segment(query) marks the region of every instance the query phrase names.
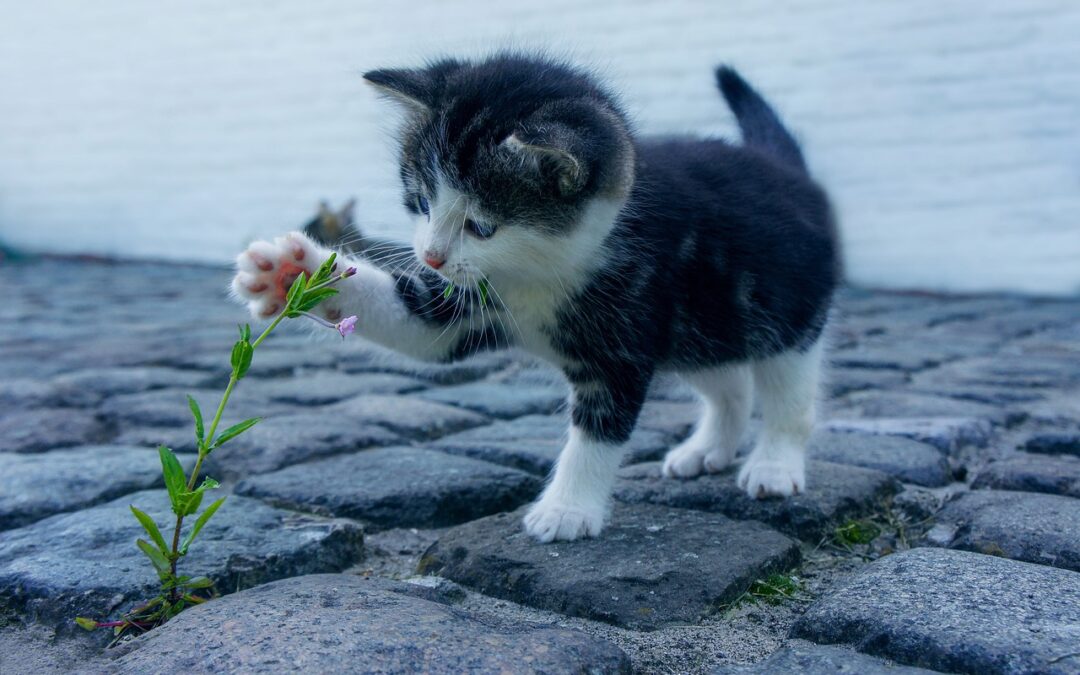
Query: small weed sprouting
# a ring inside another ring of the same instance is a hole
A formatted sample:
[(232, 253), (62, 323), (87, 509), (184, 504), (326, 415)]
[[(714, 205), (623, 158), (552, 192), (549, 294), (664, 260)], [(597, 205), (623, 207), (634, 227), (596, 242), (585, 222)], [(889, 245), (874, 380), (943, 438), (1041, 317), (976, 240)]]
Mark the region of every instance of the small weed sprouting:
[(776, 605), (789, 600), (796, 600), (803, 589), (802, 580), (793, 574), (774, 573), (754, 581), (746, 591), (725, 607), (727, 615), (746, 604), (754, 605), (761, 603)]
[(794, 598), (802, 587), (801, 581), (797, 576), (774, 573), (765, 578), (755, 581), (747, 592), (750, 598), (756, 601), (761, 601), (771, 604), (778, 604), (784, 600)]
[(853, 546), (869, 544), (882, 533), (882, 528), (870, 520), (852, 520), (836, 528), (833, 533), (833, 540), (840, 547), (849, 549)]
[(158, 447), (164, 480), (175, 520), (170, 542), (149, 515), (132, 505), (130, 510), (150, 539), (136, 539), (136, 545), (149, 560), (160, 581), (160, 594), (113, 621), (99, 621), (79, 616), (74, 621), (84, 629), (112, 628), (117, 641), (131, 632), (144, 632), (164, 623), (188, 607), (205, 602), (213, 592), (213, 581), (205, 576), (179, 575), (177, 562), (184, 557), (200, 532), (226, 500), (222, 496), (202, 510), (184, 535), (184, 520), (198, 512), (206, 492), (219, 486), (218, 482), (208, 477), (198, 480), (203, 462), (211, 453), (257, 424), (262, 418), (250, 418), (218, 433), (218, 428), (233, 390), (250, 368), (255, 350), (286, 318), (307, 317), (336, 330), (344, 337), (353, 332), (357, 318), (351, 315), (335, 325), (309, 313), (320, 303), (339, 292), (331, 286), (356, 273), (355, 267), (337, 274), (334, 254), (312, 276), (302, 272), (292, 284), (286, 296), (285, 308), (256, 339), (252, 340), (250, 324), (241, 327), (231, 354), (231, 375), (221, 400), (207, 429), (199, 404), (190, 396), (186, 397), (193, 417), (198, 454), (191, 472), (187, 474), (172, 450), (164, 446)]

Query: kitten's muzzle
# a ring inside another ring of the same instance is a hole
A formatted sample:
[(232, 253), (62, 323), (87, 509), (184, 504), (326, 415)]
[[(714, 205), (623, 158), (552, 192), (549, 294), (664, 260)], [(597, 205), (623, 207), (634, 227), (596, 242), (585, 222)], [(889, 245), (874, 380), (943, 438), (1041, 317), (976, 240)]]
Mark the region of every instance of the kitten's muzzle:
[(424, 257), (424, 262), (432, 268), (437, 270), (444, 266), (446, 260), (445, 256), (431, 251), (426, 251)]

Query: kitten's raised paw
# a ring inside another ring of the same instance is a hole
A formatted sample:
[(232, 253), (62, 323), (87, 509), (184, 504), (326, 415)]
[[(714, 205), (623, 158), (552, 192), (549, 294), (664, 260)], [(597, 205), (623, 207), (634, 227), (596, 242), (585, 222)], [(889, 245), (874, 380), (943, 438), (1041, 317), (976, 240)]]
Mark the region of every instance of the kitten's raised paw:
[(246, 304), (254, 317), (263, 318), (274, 316), (284, 308), (286, 295), (289, 288), (301, 272), (312, 274), (325, 259), (325, 254), (304, 235), (296, 231), (271, 242), (258, 241), (251, 244), (237, 259), (237, 271), (232, 282), (232, 292)]
[(739, 471), (738, 484), (753, 498), (763, 498), (775, 496), (787, 497), (805, 492), (805, 473), (803, 463), (800, 459), (780, 460), (755, 458), (750, 456)]
[(605, 512), (603, 508), (595, 509), (564, 505), (551, 500), (542, 499), (531, 507), (524, 519), (525, 531), (543, 544), (558, 540), (570, 541), (586, 537), (596, 537), (602, 529)]

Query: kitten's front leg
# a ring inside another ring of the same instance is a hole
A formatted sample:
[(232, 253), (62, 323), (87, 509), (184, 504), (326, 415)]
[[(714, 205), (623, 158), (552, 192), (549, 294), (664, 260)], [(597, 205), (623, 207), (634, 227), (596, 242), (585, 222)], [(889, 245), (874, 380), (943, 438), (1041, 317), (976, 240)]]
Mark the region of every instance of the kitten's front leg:
[[(470, 310), (467, 299), (458, 294), (444, 294), (445, 282), (435, 275), (424, 278), (391, 273), (367, 262), (339, 255), (338, 269), (356, 267), (356, 274), (338, 283), (339, 294), (321, 304), (316, 310), (329, 320), (336, 321), (343, 316), (354, 315), (358, 316), (358, 330), (362, 336), (413, 357), (428, 360), (447, 360), (495, 342), (484, 332), (489, 326), (461, 320)], [(301, 233), (293, 232), (272, 242), (255, 242), (237, 259), (237, 271), (232, 284), (233, 294), (245, 301), (254, 316), (264, 318), (272, 317), (283, 309), (288, 288), (300, 272), (313, 273), (330, 255), (330, 251), (317, 245)]]
[(540, 498), (530, 509), (524, 519), (525, 530), (544, 544), (556, 540), (571, 540), (599, 535), (609, 511), (611, 495), (617, 472), (623, 456), (623, 446), (632, 431), (645, 396), (646, 382), (626, 385), (617, 391), (603, 385), (575, 386), (573, 418), (568, 441), (561, 452), (551, 479)]

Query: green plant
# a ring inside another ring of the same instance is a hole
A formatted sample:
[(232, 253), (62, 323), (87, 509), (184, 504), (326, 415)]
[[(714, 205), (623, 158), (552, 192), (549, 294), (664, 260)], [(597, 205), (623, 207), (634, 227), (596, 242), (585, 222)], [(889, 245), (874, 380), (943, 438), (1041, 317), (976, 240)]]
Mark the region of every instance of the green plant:
[(802, 581), (793, 574), (772, 573), (765, 577), (754, 581), (747, 590), (729, 604), (725, 606), (727, 615), (746, 604), (755, 605), (761, 602), (768, 604), (779, 604), (784, 601), (796, 599), (802, 589)]
[(197, 401), (191, 395), (186, 398), (194, 420), (194, 430), (198, 453), (192, 470), (187, 474), (172, 450), (164, 446), (158, 448), (166, 488), (175, 520), (170, 542), (150, 516), (132, 504), (131, 511), (150, 539), (136, 539), (137, 548), (148, 558), (160, 581), (160, 591), (157, 596), (122, 616), (119, 620), (102, 622), (77, 616), (76, 623), (86, 629), (113, 628), (117, 639), (132, 630), (145, 631), (164, 623), (188, 607), (205, 602), (207, 598), (198, 594), (212, 592), (213, 581), (205, 576), (179, 575), (178, 562), (184, 557), (200, 532), (225, 501), (225, 497), (215, 500), (202, 511), (184, 534), (185, 519), (198, 513), (206, 492), (219, 487), (219, 482), (207, 476), (198, 482), (204, 460), (213, 452), (260, 422), (260, 417), (251, 418), (217, 432), (225, 409), (236, 386), (249, 370), (255, 350), (287, 318), (307, 317), (336, 330), (344, 337), (353, 332), (357, 318), (351, 315), (334, 325), (309, 312), (321, 303), (339, 292), (332, 285), (354, 274), (355, 267), (337, 274), (334, 254), (312, 275), (299, 273), (286, 295), (285, 309), (253, 341), (250, 324), (240, 327), (238, 340), (234, 343), (231, 354), (231, 375), (208, 429)]
[(833, 538), (837, 545), (846, 548), (857, 545), (867, 545), (882, 533), (882, 528), (871, 520), (852, 520), (836, 528), (833, 533)]
[(801, 581), (793, 575), (773, 573), (763, 579), (759, 579), (752, 583), (747, 593), (750, 599), (757, 601), (763, 601), (770, 604), (777, 604), (783, 600), (793, 598), (801, 590)]

